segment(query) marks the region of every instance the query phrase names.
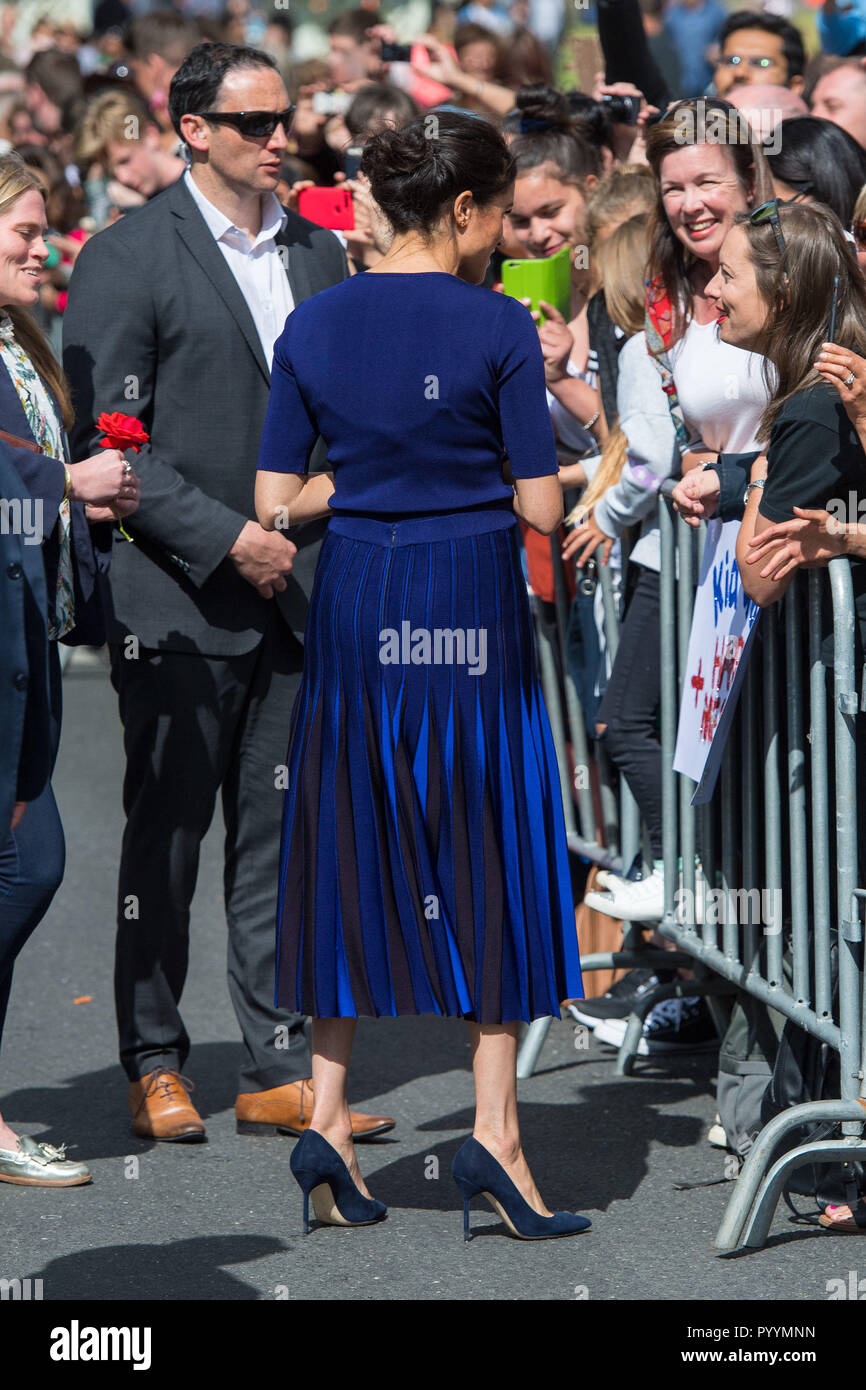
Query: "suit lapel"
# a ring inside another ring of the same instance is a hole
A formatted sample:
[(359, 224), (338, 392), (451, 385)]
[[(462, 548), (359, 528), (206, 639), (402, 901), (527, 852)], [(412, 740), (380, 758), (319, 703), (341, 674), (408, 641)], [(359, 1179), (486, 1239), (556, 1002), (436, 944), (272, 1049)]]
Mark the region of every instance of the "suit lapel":
[(286, 226), (277, 235), (275, 240), (284, 261), (287, 276), (295, 307), (312, 294), (312, 289), (307, 271), (306, 258), (300, 254), (298, 246), (289, 240)]
[(172, 210), (177, 218), (177, 229), (186, 246), (223, 300), (243, 336), (267, 382), (270, 382), (270, 372), (256, 327), (245, 299), (215, 239), (181, 178), (173, 188)]

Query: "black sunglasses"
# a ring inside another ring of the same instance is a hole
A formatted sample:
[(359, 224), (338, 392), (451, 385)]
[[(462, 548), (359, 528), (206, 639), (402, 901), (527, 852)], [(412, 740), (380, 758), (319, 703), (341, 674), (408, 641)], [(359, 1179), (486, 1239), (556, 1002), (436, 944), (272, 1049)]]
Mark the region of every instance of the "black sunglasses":
[(769, 221), (773, 229), (780, 255), (785, 255), (786, 245), (782, 231), (779, 216), (779, 205), (777, 199), (771, 199), (754, 209), (749, 215), (749, 222), (753, 225), (761, 225)]
[(282, 112), (210, 112), (196, 113), (209, 122), (232, 125), (242, 135), (248, 137), (271, 137), (279, 123), (288, 135), (296, 107), (294, 104)]

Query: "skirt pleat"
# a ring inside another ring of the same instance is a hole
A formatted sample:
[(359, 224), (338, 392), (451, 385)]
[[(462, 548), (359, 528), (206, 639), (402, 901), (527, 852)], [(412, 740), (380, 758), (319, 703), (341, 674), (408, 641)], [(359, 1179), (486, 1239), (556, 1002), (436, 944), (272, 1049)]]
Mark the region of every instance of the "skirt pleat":
[[(291, 722), (279, 889), (276, 1003), (318, 1018), (436, 1013), (491, 1024), (558, 1014), (561, 999), (582, 995), (572, 893), (557, 765), (537, 675), (531, 619), (514, 525), (475, 534), (393, 543), (399, 527), (332, 522), (320, 553), (306, 630), (304, 671)], [(436, 631), (462, 634), (462, 648), (436, 648)]]

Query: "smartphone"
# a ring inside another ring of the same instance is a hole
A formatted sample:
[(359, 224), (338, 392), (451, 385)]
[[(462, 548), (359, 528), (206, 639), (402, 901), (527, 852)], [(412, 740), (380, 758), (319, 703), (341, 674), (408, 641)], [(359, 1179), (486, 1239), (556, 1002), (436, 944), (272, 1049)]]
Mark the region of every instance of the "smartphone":
[(353, 202), (351, 192), (343, 187), (315, 186), (300, 190), (298, 197), (298, 211), (300, 215), (322, 227), (334, 230), (346, 230), (354, 228)]
[[(409, 88), (410, 94), (423, 107), (435, 106), (452, 100), (453, 94), (452, 89), (429, 77), (414, 73), (412, 84)], [(411, 63), (424, 68), (431, 66), (432, 61), (429, 51), (423, 43), (414, 43), (411, 50)], [(456, 52), (451, 45), (446, 45), (447, 50), (456, 61)]]
[(502, 262), (501, 275), (504, 293), (519, 299), (528, 297), (531, 302), (531, 309), (540, 311), (540, 325), (547, 320), (538, 303), (543, 300), (552, 305), (561, 312), (567, 322), (571, 316), (571, 282), (572, 260), (570, 247), (565, 247), (552, 256), (544, 258), (511, 259)]
[(408, 44), (392, 43), (383, 41), (381, 45), (381, 62), (409, 62), (411, 59), (412, 45)]
[(343, 153), (343, 169), (347, 179), (353, 179), (357, 178), (362, 154), (363, 154), (363, 146), (359, 145), (349, 145)]
[(641, 105), (639, 97), (610, 94), (603, 94), (602, 101), (608, 109), (608, 113), (612, 121), (617, 124), (636, 125)]
[(330, 115), (344, 114), (353, 100), (352, 94), (339, 91), (320, 91), (314, 93), (312, 97), (312, 110), (318, 115)]

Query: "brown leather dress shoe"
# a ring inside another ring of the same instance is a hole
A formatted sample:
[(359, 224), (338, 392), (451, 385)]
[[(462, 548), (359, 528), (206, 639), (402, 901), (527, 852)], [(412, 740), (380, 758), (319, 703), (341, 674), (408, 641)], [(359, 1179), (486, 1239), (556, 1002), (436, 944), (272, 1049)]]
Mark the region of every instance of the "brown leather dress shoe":
[(132, 1130), (138, 1137), (169, 1142), (200, 1142), (206, 1139), (205, 1126), (190, 1100), (188, 1091), (193, 1088), (193, 1083), (176, 1071), (162, 1067), (129, 1084), (129, 1101), (133, 1119)]
[[(272, 1135), (285, 1133), (298, 1137), (310, 1128), (313, 1104), (313, 1084), (311, 1078), (260, 1092), (238, 1094), (235, 1105), (236, 1127), (239, 1134)], [(353, 1138), (362, 1140), (390, 1131), (395, 1125), (394, 1119), (386, 1116), (373, 1116), (350, 1111)]]

